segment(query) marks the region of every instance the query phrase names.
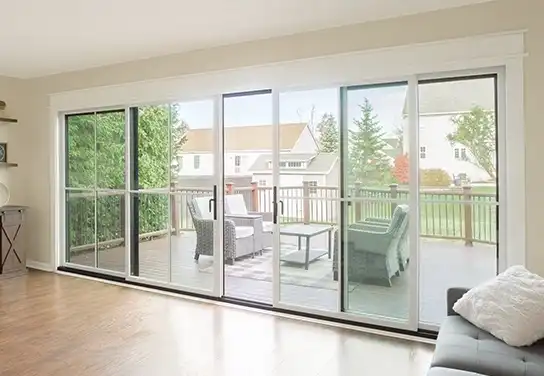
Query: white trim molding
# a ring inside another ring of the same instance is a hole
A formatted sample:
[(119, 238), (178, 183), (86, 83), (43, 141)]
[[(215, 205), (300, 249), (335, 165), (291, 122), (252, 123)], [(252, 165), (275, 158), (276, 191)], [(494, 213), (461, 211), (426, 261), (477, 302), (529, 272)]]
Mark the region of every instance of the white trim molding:
[(262, 65), (161, 79), (57, 93), (50, 96), (50, 104), (53, 111), (76, 111), (119, 106), (188, 100), (206, 98), (222, 93), (249, 91), (267, 88), (279, 88), (283, 90), (291, 88), (317, 86), (340, 86), (354, 83), (361, 84), (379, 80), (383, 82), (387, 78), (431, 73), (445, 71), (465, 70), (504, 65), (507, 59), (522, 58), (525, 54), (523, 32), (512, 32), (402, 46), (375, 50), (370, 50)]
[(26, 260), (26, 267), (30, 269), (33, 269), (48, 272), (52, 272), (56, 269), (55, 268), (52, 263), (47, 263), (30, 260)]

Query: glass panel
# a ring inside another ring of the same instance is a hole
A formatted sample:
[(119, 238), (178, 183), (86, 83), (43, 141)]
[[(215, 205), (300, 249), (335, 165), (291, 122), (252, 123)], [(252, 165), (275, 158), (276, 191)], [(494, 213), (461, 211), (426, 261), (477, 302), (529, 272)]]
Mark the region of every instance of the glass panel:
[(100, 189), (125, 189), (125, 115), (124, 111), (113, 112), (97, 113), (96, 118), (96, 154), (97, 176), (96, 187)]
[(407, 321), (409, 316), (409, 301), (410, 273), (415, 272), (409, 266), (408, 218), (407, 123), (405, 104), (407, 99), (407, 84), (401, 83), (348, 88), (344, 105), (345, 119), (342, 154), (344, 194), (351, 198), (343, 206), (343, 240), (344, 310), (354, 313)]
[(96, 175), (95, 160), (95, 114), (85, 114), (83, 115), (74, 115), (66, 116), (66, 127), (67, 131), (66, 138), (66, 145), (67, 151), (66, 162), (67, 168), (66, 187), (73, 188), (94, 188)]
[[(213, 185), (217, 183), (214, 173), (214, 104), (212, 100), (172, 104), (171, 141), (172, 171), (171, 216), (172, 220), (171, 257), (172, 262), (171, 277), (172, 282), (183, 286), (211, 291), (213, 287), (213, 278), (216, 270), (213, 257), (214, 235), (214, 220), (210, 218), (207, 205), (213, 193)], [(202, 202), (206, 212), (194, 211)], [(200, 162), (196, 169), (194, 161), (197, 156)]]
[[(224, 170), (225, 192), (224, 248), (225, 266), (225, 296), (267, 303), (272, 303), (272, 222), (271, 214), (261, 212), (270, 208), (261, 203), (256, 181), (261, 180), (271, 187), (272, 183), (272, 170), (269, 162), (272, 158), (273, 139), (272, 118), (272, 94), (250, 94), (224, 98)], [(241, 164), (236, 165), (237, 155)]]
[(125, 272), (125, 261), (126, 257), (125, 250), (125, 197), (123, 193), (99, 192), (96, 200), (97, 208), (97, 230), (98, 268), (120, 272)]
[(170, 243), (168, 234), (169, 222), (169, 194), (153, 194), (141, 193), (137, 195), (138, 199), (138, 208), (139, 236), (137, 245), (137, 252), (136, 256), (138, 263), (139, 276), (147, 279), (164, 282), (168, 282), (170, 274)]
[(156, 106), (149, 106), (139, 107), (138, 120), (138, 177), (139, 189), (152, 189), (169, 188), (170, 163), (168, 151), (170, 147), (169, 133), (170, 131), (170, 105), (158, 105)]
[(92, 267), (96, 266), (95, 218), (95, 193), (92, 191), (66, 191), (66, 242), (67, 248), (66, 261), (75, 264)]
[(497, 255), (497, 150), (496, 146), (495, 77), (457, 79), (420, 83), (419, 92), (420, 196), (420, 297), (419, 321), (438, 326), (446, 315), (444, 300), (449, 287), (472, 287), (496, 275)]
[[(280, 122), (279, 135), (280, 145), (278, 197), (281, 201), (280, 238), (280, 300), (284, 303), (330, 311), (338, 311), (338, 283), (333, 274), (333, 262), (334, 242), (338, 219), (339, 175), (339, 165), (338, 88), (280, 93)], [(264, 179), (266, 175), (259, 175), (258, 180)]]

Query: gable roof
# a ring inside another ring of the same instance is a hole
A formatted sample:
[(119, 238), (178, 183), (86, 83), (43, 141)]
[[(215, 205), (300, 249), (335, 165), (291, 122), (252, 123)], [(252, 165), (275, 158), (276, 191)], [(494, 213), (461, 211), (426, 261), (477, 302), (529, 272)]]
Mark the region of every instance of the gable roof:
[[(465, 112), (469, 112), (473, 106), (479, 106), (492, 112), (495, 108), (495, 94), (494, 81), (492, 78), (480, 79), (471, 79), (420, 84), (418, 87), (419, 93), (419, 110), (420, 114), (456, 113)], [(407, 113), (407, 98), (406, 96), (403, 112), (405, 116)]]
[[(304, 169), (280, 168), (280, 172), (291, 172), (303, 175), (306, 174), (325, 174), (329, 172), (336, 162), (338, 158), (337, 153), (280, 153), (280, 161), (309, 161), (308, 166)], [(250, 172), (259, 173), (272, 173), (272, 169), (269, 168), (269, 163), (272, 159), (272, 154), (263, 154), (258, 157), (254, 163), (249, 169)]]
[[(267, 150), (272, 150), (273, 146), (273, 125), (255, 125), (253, 126), (237, 126), (224, 128), (224, 145), (225, 151), (231, 152), (236, 151)], [(214, 134), (211, 128), (203, 129), (190, 129), (186, 135), (187, 140), (182, 149), (184, 153), (199, 152), (212, 152), (214, 145)], [(291, 150), (297, 142), (307, 125), (304, 123), (289, 123), (285, 124), (280, 124), (280, 150)]]

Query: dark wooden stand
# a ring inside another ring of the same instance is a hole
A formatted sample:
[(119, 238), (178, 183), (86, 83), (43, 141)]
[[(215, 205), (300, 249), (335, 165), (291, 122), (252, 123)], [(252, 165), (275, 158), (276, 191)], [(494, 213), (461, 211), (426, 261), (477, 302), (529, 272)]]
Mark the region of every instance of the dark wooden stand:
[(26, 253), (20, 240), (21, 231), (23, 224), (23, 214), (27, 207), (10, 205), (0, 207), (0, 278), (7, 278), (23, 274), (27, 272), (26, 263)]

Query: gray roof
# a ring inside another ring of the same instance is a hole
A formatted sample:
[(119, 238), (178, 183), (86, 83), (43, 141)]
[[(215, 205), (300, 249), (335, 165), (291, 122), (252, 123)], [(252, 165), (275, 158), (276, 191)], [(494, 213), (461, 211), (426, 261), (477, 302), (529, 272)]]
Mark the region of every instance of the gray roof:
[[(419, 84), (419, 110), (420, 114), (453, 113), (468, 112), (475, 106), (483, 107), (486, 110), (492, 111), (495, 107), (495, 90), (493, 78), (481, 78), (477, 79), (472, 79)], [(407, 97), (402, 114), (407, 114)]]
[[(290, 171), (288, 172), (308, 173), (313, 174), (320, 173), (324, 174), (328, 173), (338, 159), (338, 155), (335, 153), (282, 153), (280, 156), (280, 161), (305, 161), (309, 162), (308, 166), (304, 169), (288, 168), (280, 168), (280, 171), (285, 172)], [(269, 167), (269, 162), (272, 161), (272, 154), (261, 154), (250, 168), (249, 171), (254, 172), (265, 172), (272, 173), (272, 171)]]

